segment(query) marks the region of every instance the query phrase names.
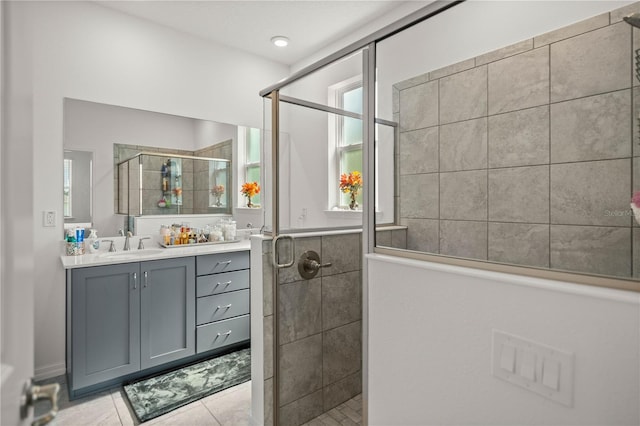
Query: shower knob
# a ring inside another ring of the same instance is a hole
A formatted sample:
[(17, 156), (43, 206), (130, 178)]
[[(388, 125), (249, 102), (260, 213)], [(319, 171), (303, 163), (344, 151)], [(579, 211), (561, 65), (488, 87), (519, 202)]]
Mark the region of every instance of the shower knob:
[(320, 269), (320, 268), (325, 267), (331, 266), (331, 263), (327, 263), (323, 264), (320, 262), (320, 258), (317, 252), (313, 251), (305, 251), (301, 256), (298, 262), (298, 270), (301, 276), (306, 279), (311, 279), (315, 277)]

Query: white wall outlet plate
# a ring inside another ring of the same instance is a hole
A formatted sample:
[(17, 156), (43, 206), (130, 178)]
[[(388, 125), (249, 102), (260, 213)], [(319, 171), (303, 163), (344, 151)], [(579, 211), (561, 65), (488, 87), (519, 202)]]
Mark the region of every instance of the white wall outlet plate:
[(492, 351), (492, 376), (523, 388), (569, 407), (573, 406), (573, 372), (574, 354), (567, 352), (494, 329), (492, 335), (493, 340)]
[(43, 226), (46, 227), (55, 227), (56, 225), (56, 212), (54, 211), (44, 211), (43, 214)]

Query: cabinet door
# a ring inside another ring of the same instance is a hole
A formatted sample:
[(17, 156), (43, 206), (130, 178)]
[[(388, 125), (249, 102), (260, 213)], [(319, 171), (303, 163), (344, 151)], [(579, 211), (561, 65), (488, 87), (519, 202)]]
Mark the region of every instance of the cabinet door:
[(72, 338), (72, 389), (78, 389), (138, 371), (140, 367), (140, 280), (138, 263), (125, 264), (75, 269), (72, 273), (71, 304)]
[(195, 354), (195, 261), (193, 257), (141, 262), (142, 281), (141, 292), (141, 361), (143, 369), (155, 366)]

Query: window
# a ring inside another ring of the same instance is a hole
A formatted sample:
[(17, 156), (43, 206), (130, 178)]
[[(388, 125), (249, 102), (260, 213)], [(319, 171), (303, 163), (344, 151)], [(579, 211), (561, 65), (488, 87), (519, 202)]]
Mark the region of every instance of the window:
[(63, 168), (63, 217), (72, 217), (72, 201), (71, 196), (72, 174), (72, 159), (64, 159)]
[[(260, 183), (261, 179), (261, 133), (260, 129), (239, 126), (239, 138), (240, 142), (239, 147), (242, 169), (240, 175), (240, 189), (245, 182), (256, 182)], [(251, 200), (254, 205), (260, 205), (261, 201), (260, 194), (256, 194)], [(239, 205), (246, 206), (246, 200), (241, 197)]]
[[(350, 202), (348, 193), (342, 193), (339, 189), (340, 174), (349, 174), (354, 171), (362, 172), (363, 157), (363, 127), (361, 119), (336, 115), (332, 125), (334, 125), (335, 156), (333, 156), (336, 165), (329, 167), (335, 172), (330, 172), (331, 188), (335, 188), (336, 193), (335, 202), (340, 206), (347, 206)], [(337, 108), (362, 115), (363, 93), (362, 83), (359, 76), (330, 87), (330, 101)], [(356, 198), (357, 203), (362, 205), (362, 190)]]

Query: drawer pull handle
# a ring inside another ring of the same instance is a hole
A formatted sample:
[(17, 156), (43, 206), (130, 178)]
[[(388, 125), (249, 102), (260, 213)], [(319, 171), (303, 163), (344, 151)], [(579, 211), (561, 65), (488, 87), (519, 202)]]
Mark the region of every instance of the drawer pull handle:
[(223, 283), (219, 282), (218, 281), (214, 288), (214, 292), (219, 286), (224, 285), (226, 287), (228, 287), (232, 282), (233, 281), (228, 281)]
[(216, 266), (219, 265), (225, 265), (225, 266), (230, 264), (233, 262), (230, 260), (226, 260), (228, 261), (218, 261), (216, 265)]
[(217, 337), (226, 336), (230, 336), (232, 333), (232, 331), (230, 330), (225, 333), (217, 333)]
[(225, 306), (221, 306), (219, 305), (217, 306), (217, 310), (224, 309), (226, 310), (227, 309), (231, 308), (232, 304), (229, 304)]
[(133, 274), (134, 286), (133, 285), (134, 290), (137, 289), (137, 273), (134, 272)]

